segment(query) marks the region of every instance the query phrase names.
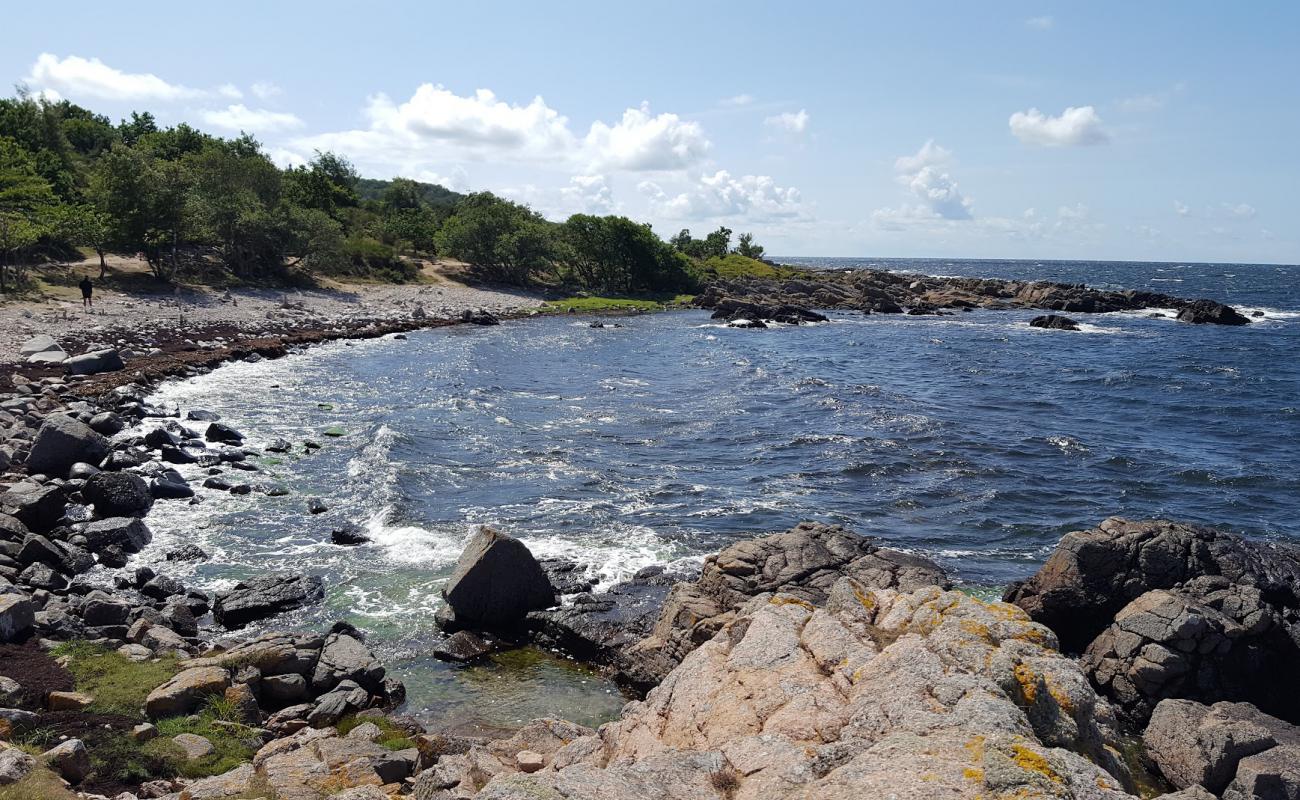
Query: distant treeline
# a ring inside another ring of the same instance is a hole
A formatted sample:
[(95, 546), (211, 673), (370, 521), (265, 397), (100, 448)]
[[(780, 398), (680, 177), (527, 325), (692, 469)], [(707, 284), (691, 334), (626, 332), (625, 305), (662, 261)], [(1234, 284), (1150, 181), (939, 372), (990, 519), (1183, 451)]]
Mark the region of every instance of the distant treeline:
[(763, 250), (744, 233), (733, 251), (730, 230), (723, 227), (698, 240), (685, 229), (666, 243), (646, 225), (621, 216), (574, 215), (562, 223), (552, 223), (527, 207), (484, 192), (463, 195), (440, 186), (402, 178), (377, 180), (360, 177), (346, 157), (321, 151), (307, 164), (280, 169), (250, 134), (225, 140), (183, 124), (161, 129), (150, 113), (135, 113), (118, 123), (68, 101), (55, 102), (22, 93), (0, 101), (0, 293), (22, 285), (24, 266), (44, 260), (77, 258), (77, 247), (96, 251), (105, 270), (104, 253), (142, 254), (161, 282), (185, 275), (208, 279), (214, 269), (241, 281), (274, 282), (297, 276), (359, 276), (398, 281), (413, 278), (416, 271), (407, 256), (447, 256), (468, 262), (487, 279), (516, 284), (539, 282), (599, 293), (690, 292), (710, 277), (760, 267)]

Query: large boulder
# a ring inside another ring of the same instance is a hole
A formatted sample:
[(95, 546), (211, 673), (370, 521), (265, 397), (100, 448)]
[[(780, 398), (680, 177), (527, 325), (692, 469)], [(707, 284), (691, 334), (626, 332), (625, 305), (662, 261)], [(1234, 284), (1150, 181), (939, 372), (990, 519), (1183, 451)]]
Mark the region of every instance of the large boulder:
[(343, 680), (352, 680), (373, 694), (382, 694), (385, 668), (362, 642), (348, 633), (332, 633), (326, 639), (312, 676), (312, 688), (315, 693), (330, 692)]
[(484, 526), (475, 532), (459, 558), (456, 569), (443, 590), (443, 595), (454, 617), (451, 621), (444, 620), (445, 627), (458, 629), (471, 628), (489, 629), (511, 627), (521, 622), (529, 611), (549, 607), (556, 602), (554, 591), (546, 575), (527, 547), (517, 539)]
[(151, 718), (169, 717), (191, 713), (209, 696), (221, 694), (231, 685), (229, 670), (219, 666), (199, 666), (185, 669), (151, 691), (145, 700), (145, 712)]
[(1080, 330), (1078, 324), (1075, 320), (1060, 315), (1050, 314), (1036, 317), (1031, 320), (1029, 324), (1031, 327), (1072, 331)]
[(108, 548), (114, 548), (127, 553), (139, 552), (152, 538), (152, 533), (142, 520), (131, 517), (114, 517), (91, 522), (85, 528), (83, 533), (92, 552), (98, 553)]
[(84, 423), (64, 414), (54, 414), (45, 419), (34, 440), (27, 460), (28, 470), (32, 474), (39, 473), (65, 478), (73, 464), (81, 462), (97, 464), (106, 457), (110, 449), (107, 440)]
[(753, 597), (766, 592), (778, 591), (814, 605), (823, 602), (834, 583), (847, 575), (872, 588), (910, 590), (929, 585), (950, 586), (941, 567), (922, 557), (880, 547), (878, 540), (857, 535), (841, 527), (805, 521), (786, 532), (739, 542), (706, 559), (699, 579), (693, 583), (678, 583), (672, 588), (651, 634), (628, 650), (640, 679), (661, 677), (695, 647), (708, 640), (733, 619), (738, 609)]
[(125, 366), (121, 356), (117, 350), (110, 348), (90, 352), (69, 358), (61, 363), (70, 375), (91, 375), (106, 372), (123, 370)]
[[(0, 495), (0, 513), (6, 518), (14, 518), (31, 531), (43, 533), (52, 530), (64, 515), (68, 497), (67, 489), (54, 483), (40, 484), (25, 481), (15, 485)], [(0, 524), (0, 528), (8, 529), (8, 524)]]
[(1165, 777), (1179, 789), (1200, 786), (1216, 795), (1222, 794), (1235, 779), (1241, 760), (1277, 747), (1300, 747), (1300, 729), (1263, 713), (1250, 704), (1222, 702), (1209, 706), (1188, 700), (1164, 700), (1157, 707), (1143, 736), (1148, 754)]
[(19, 350), (19, 357), (28, 363), (37, 364), (58, 364), (67, 359), (68, 355), (52, 336), (45, 334), (37, 334), (22, 345)]
[(103, 517), (144, 517), (153, 505), (154, 499), (148, 483), (138, 475), (122, 472), (100, 472), (87, 479), (81, 491), (85, 500), (93, 505), (97, 515)]
[(415, 797), (470, 796), (486, 777), (479, 800), (565, 797), (571, 800), (730, 797), (752, 800), (860, 800), (864, 798), (943, 798), (1040, 797), (1127, 800), (1130, 777), (1116, 751), (1119, 742), (1104, 701), (1097, 697), (1076, 664), (1056, 651), (1054, 635), (1014, 607), (931, 586), (911, 591), (872, 588), (845, 576), (826, 588), (821, 608), (793, 594), (760, 594), (745, 601), (716, 635), (692, 651), (644, 701), (628, 704), (620, 718), (593, 734), (539, 733), (470, 748), (464, 755), (442, 755), (431, 772), (416, 779)]
[(1113, 517), (1094, 530), (1067, 534), (1039, 572), (1023, 584), (1009, 588), (1006, 596), (1054, 630), (1069, 650), (1084, 650), (1083, 665), (1128, 721), (1141, 727), (1161, 700), (1180, 697), (1210, 703), (1222, 700), (1252, 702), (1265, 712), (1300, 723), (1300, 697), (1274, 689), (1289, 679), (1300, 660), (1300, 549), (1294, 545), (1258, 542), (1213, 529), (1161, 520), (1133, 522)]
[(258, 620), (319, 602), (325, 597), (322, 579), (316, 576), (305, 576), (267, 575), (241, 582), (229, 591), (217, 594), (212, 611), (217, 623), (228, 629), (238, 629)]
[(1259, 542), (1213, 528), (1164, 520), (1133, 521), (1113, 516), (1094, 529), (1067, 533), (1038, 572), (1026, 581), (1010, 585), (1003, 599), (1023, 607), (1031, 617), (1055, 630), (1067, 652), (1081, 652), (1111, 621), (1119, 610), (1146, 591), (1172, 588), (1204, 575), (1220, 575), (1232, 583), (1257, 587), (1262, 594), (1289, 608), (1297, 607), (1296, 587), (1300, 585), (1300, 546)]

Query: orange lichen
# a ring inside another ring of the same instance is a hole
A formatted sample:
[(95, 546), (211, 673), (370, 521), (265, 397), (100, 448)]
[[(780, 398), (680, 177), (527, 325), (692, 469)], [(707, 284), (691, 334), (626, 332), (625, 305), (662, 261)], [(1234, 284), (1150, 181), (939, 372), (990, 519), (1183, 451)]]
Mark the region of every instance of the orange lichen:
[(778, 606), (791, 605), (797, 605), (809, 611), (815, 611), (815, 606), (811, 603), (802, 599), (781, 595), (772, 597), (769, 601), (770, 604)]
[(1015, 665), (1013, 671), (1014, 675), (1020, 686), (1022, 695), (1027, 703), (1032, 704), (1037, 701), (1039, 682), (1039, 675), (1028, 665), (1022, 662)]
[(1042, 775), (1054, 783), (1062, 783), (1063, 779), (1052, 767), (1045, 756), (1021, 744), (1012, 745), (1013, 754), (1012, 761), (1022, 769)]

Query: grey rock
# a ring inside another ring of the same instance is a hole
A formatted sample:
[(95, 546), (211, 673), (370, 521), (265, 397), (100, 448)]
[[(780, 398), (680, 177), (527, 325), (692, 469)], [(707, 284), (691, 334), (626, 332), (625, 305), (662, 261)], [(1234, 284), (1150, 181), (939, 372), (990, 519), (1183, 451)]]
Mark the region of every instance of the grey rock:
[(0, 594), (0, 642), (11, 642), (27, 633), (35, 623), (34, 609), (30, 600), (26, 595), (14, 593)]
[(152, 507), (154, 499), (147, 482), (138, 475), (121, 472), (102, 472), (89, 478), (82, 490), (82, 494), (89, 503), (93, 504), (97, 515), (103, 517), (144, 517)]
[(89, 753), (83, 742), (79, 739), (68, 739), (42, 754), (41, 759), (53, 770), (67, 781), (74, 784), (79, 783), (89, 776), (92, 770), (92, 765)]
[(18, 520), (31, 531), (41, 533), (48, 532), (59, 524), (67, 504), (68, 492), (65, 487), (54, 484), (37, 484), (29, 482), (21, 482), (0, 495), (0, 511), (5, 516), (10, 516)]
[(1142, 738), (1149, 754), (1164, 776), (1180, 789), (1199, 785), (1216, 794), (1221, 794), (1236, 775), (1240, 760), (1283, 744), (1300, 746), (1300, 729), (1262, 713), (1250, 704), (1221, 702), (1209, 707), (1191, 700), (1163, 700), (1156, 708)]
[(98, 464), (108, 455), (109, 449), (107, 440), (84, 423), (63, 414), (55, 414), (45, 418), (32, 445), (27, 461), (29, 472), (65, 477), (73, 464), (80, 462)]
[(92, 522), (85, 527), (84, 534), (92, 551), (99, 552), (111, 547), (130, 553), (138, 552), (152, 540), (152, 533), (141, 519), (126, 517), (117, 517)]
[(378, 694), (382, 692), (385, 668), (362, 642), (350, 635), (332, 632), (326, 639), (312, 676), (312, 689), (318, 693), (328, 692), (345, 680), (353, 681), (370, 692)]
[(125, 365), (118, 351), (110, 348), (98, 350), (69, 358), (62, 362), (68, 373), (74, 375), (90, 375), (113, 371), (118, 371), (124, 369)]
[(455, 616), (453, 628), (508, 628), (521, 623), (528, 611), (549, 607), (556, 601), (552, 586), (536, 560), (526, 546), (517, 539), (487, 527), (480, 527), (467, 544), (443, 592), (443, 596)]
[(317, 576), (298, 576), (266, 575), (239, 583), (232, 590), (218, 594), (213, 605), (213, 614), (217, 623), (228, 629), (237, 629), (257, 620), (320, 602), (324, 597), (323, 581)]

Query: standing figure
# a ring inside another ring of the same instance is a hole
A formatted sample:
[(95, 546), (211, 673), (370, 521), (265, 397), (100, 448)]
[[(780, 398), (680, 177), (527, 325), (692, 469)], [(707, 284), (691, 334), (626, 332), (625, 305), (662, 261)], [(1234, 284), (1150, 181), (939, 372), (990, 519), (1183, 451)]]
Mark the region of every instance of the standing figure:
[(93, 301), (92, 297), (93, 291), (93, 281), (87, 276), (80, 281), (79, 285), (83, 300), (83, 308), (89, 309), (93, 308)]

